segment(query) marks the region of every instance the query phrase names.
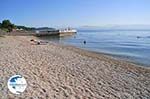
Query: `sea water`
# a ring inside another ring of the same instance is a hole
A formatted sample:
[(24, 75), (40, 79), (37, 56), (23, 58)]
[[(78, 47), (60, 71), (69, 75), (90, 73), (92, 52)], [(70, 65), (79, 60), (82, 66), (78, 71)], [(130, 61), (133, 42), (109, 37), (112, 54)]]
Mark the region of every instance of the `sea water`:
[(98, 52), (112, 55), (118, 58), (125, 59), (132, 62), (140, 64), (145, 66), (149, 66), (150, 68), (150, 30), (78, 30), (77, 34), (71, 36), (63, 37), (42, 37), (42, 39), (50, 40), (56, 42), (71, 45), (81, 48), (89, 50)]

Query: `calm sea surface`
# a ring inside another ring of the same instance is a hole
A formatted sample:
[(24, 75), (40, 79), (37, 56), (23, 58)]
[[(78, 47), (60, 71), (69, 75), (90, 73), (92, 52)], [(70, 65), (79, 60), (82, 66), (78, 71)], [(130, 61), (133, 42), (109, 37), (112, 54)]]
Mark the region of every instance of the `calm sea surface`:
[[(48, 40), (60, 43), (71, 45), (73, 45), (77, 47), (89, 50), (103, 53), (110, 54), (117, 57), (118, 58), (125, 59), (129, 61), (144, 65), (145, 66), (149, 66), (150, 68), (150, 31), (146, 31), (142, 30), (138, 31), (136, 30), (132, 31), (126, 30), (88, 30), (78, 30), (78, 33), (72, 36), (62, 37), (61, 38), (57, 37), (43, 37), (40, 39)], [(86, 40), (86, 44), (82, 43)]]

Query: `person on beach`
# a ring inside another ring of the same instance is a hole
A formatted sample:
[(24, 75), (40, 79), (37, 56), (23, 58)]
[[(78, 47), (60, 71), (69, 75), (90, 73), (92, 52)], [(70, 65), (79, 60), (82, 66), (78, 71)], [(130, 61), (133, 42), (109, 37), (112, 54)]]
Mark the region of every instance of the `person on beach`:
[(34, 44), (41, 45), (41, 44), (44, 45), (48, 43), (49, 42), (43, 41), (39, 41), (32, 39), (29, 41), (36, 43)]
[(32, 39), (29, 41), (36, 43), (34, 44), (40, 45), (41, 44), (40, 41), (39, 41)]

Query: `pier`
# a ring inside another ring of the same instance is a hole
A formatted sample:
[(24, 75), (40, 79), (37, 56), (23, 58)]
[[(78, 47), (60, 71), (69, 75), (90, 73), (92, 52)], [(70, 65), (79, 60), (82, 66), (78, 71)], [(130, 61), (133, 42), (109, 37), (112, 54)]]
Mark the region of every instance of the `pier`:
[(36, 31), (36, 36), (65, 36), (72, 35), (78, 32), (76, 31), (78, 30), (69, 29), (65, 29), (63, 30), (55, 30), (49, 31), (51, 30), (46, 30)]

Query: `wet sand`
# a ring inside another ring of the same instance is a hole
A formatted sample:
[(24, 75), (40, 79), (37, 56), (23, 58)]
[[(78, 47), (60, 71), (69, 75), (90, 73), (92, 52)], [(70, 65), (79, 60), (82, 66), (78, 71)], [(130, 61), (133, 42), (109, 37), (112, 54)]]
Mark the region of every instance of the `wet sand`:
[[(0, 95), (1, 99), (150, 99), (150, 68), (142, 67), (140, 65), (136, 65), (125, 61), (117, 60), (110, 56), (106, 55), (83, 50), (70, 46), (66, 46), (50, 42), (46, 45), (38, 45), (32, 44), (30, 40), (35, 37), (21, 36), (6, 36), (4, 37), (0, 37)], [(19, 74), (25, 77), (28, 85), (26, 90), (20, 95), (15, 95), (10, 92), (7, 87), (7, 81), (11, 75)]]

